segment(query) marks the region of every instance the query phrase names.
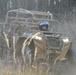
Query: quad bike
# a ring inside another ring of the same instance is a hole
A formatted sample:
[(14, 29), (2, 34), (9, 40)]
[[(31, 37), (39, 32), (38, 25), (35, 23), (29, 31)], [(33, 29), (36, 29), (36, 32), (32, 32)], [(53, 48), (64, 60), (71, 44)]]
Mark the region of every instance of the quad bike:
[[(72, 43), (69, 37), (66, 35), (59, 32), (58, 31), (58, 27), (60, 23), (56, 20), (53, 19), (53, 15), (51, 13), (47, 12), (34, 11), (26, 10), (19, 8), (21, 9), (12, 10), (8, 11), (7, 15), (6, 16), (6, 20), (4, 25), (6, 34), (7, 34), (8, 39), (10, 44), (9, 47), (13, 49), (13, 55), (15, 60), (17, 60), (17, 56), (20, 60), (20, 61), (24, 61), (31, 69), (34, 69), (35, 73), (35, 74), (39, 75), (43, 74), (45, 75), (49, 75), (49, 73), (51, 73), (55, 75), (61, 75), (61, 74), (63, 70), (63, 72), (65, 71), (61, 68), (61, 67), (65, 68), (66, 71), (66, 65), (68, 67), (71, 60), (72, 52), (71, 54), (71, 49)], [(41, 31), (39, 28), (38, 23), (43, 20), (48, 21), (50, 23), (49, 27), (49, 31)], [(62, 69), (62, 71), (60, 70)]]

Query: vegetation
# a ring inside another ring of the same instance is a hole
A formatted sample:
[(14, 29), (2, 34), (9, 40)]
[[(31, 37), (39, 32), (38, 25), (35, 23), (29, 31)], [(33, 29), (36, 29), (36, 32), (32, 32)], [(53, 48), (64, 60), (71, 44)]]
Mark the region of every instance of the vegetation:
[[(65, 18), (65, 21), (67, 19), (67, 22), (71, 20), (72, 21), (72, 19), (76, 20), (75, 17), (76, 16), (76, 0), (0, 0), (0, 19), (5, 19), (5, 15), (6, 15), (6, 13), (8, 10), (11, 10), (11, 9), (24, 8), (24, 9), (28, 9), (28, 10), (49, 11), (54, 14), (54, 18), (58, 20), (61, 20), (61, 19), (64, 20), (64, 18)], [(6, 64), (3, 64), (3, 62), (2, 63), (0, 63), (0, 66), (1, 68), (0, 68), (0, 75), (23, 75), (22, 72), (21, 68), (18, 65), (17, 68), (15, 68), (15, 64), (12, 65), (9, 64), (9, 65), (7, 64), (7, 67)], [(0, 46), (2, 48), (0, 52), (3, 51), (3, 47), (5, 46), (3, 44), (0, 44)], [(4, 57), (6, 57), (5, 55), (2, 54), (2, 55), (0, 55), (1, 56), (3, 55)], [(8, 53), (6, 52), (8, 50), (6, 49), (5, 53)], [(67, 18), (65, 18), (66, 15), (68, 16)], [(71, 15), (69, 16), (68, 13)], [(2, 37), (0, 39), (1, 41), (3, 41), (1, 40)], [(68, 20), (68, 17), (70, 20)], [(66, 26), (67, 26), (67, 23), (66, 23)], [(69, 12), (71, 12), (71, 14)], [(74, 11), (74, 12), (73, 12)], [(74, 35), (75, 36), (75, 35)], [(7, 56), (8, 57), (8, 56)], [(30, 75), (30, 74), (29, 75)]]
[(31, 10), (35, 10), (46, 11), (50, 11), (51, 13), (55, 13), (56, 14), (60, 13), (64, 14), (70, 12), (75, 8), (76, 8), (76, 0), (0, 0), (0, 17), (3, 18), (4, 18), (7, 11), (11, 9), (22, 8)]

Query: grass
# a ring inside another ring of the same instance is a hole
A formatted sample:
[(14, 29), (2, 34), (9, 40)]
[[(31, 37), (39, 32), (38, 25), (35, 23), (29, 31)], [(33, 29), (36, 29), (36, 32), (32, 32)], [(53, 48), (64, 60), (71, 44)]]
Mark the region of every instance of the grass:
[[(36, 75), (37, 69), (31, 68), (33, 69), (29, 69), (27, 68), (23, 70), (23, 68), (19, 65), (15, 66), (15, 64), (11, 64), (4, 62), (3, 64), (0, 60), (0, 75)], [(41, 73), (43, 73), (39, 68), (39, 73), (40, 71), (39, 75), (44, 75)]]
[(35, 70), (28, 69), (28, 68), (23, 70), (23, 68), (19, 65), (15, 65), (15, 62), (14, 64), (10, 64), (5, 62), (1, 62), (0, 60), (0, 75), (26, 75), (24, 74), (29, 75), (35, 75)]
[(16, 67), (12, 64), (8, 64), (0, 62), (0, 75), (23, 75), (23, 74), (20, 67)]

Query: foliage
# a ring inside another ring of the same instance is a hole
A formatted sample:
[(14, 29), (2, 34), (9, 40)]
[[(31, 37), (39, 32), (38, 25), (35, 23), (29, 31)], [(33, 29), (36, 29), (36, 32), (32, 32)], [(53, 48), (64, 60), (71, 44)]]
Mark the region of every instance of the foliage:
[(7, 11), (11, 9), (23, 8), (24, 9), (32, 10), (45, 11), (50, 11), (51, 13), (55, 13), (56, 14), (60, 13), (64, 14), (72, 11), (75, 6), (76, 9), (76, 0), (0, 0), (0, 18), (4, 18), (6, 14)]

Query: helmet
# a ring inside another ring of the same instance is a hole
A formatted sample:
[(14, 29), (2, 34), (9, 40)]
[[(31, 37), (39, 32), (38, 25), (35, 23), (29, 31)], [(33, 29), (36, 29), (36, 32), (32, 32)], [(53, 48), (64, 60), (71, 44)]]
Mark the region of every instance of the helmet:
[(39, 29), (43, 31), (48, 31), (48, 29), (49, 23), (46, 21), (41, 21), (39, 24)]

